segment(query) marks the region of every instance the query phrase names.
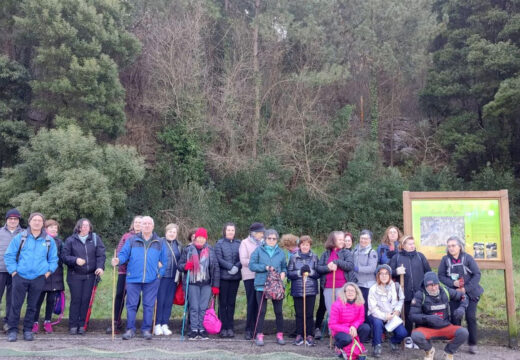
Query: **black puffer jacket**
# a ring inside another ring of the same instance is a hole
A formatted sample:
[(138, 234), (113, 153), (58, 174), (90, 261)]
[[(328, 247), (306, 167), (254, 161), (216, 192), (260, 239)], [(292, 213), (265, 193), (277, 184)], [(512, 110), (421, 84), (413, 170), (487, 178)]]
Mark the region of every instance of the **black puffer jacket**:
[(63, 266), (62, 256), (63, 246), (63, 241), (57, 237), (54, 238), (56, 245), (57, 249), (58, 261), (58, 267), (46, 280), (42, 291), (64, 291)]
[(422, 288), (424, 276), (425, 273), (431, 271), (431, 267), (423, 254), (416, 251), (409, 252), (402, 250), (393, 256), (389, 264), (392, 269), (392, 274), (398, 278), (393, 278), (398, 282), (399, 276), (397, 275), (396, 268), (404, 265), (406, 272), (404, 276), (404, 285), (405, 301), (411, 301), (413, 298), (415, 293)]
[[(100, 236), (96, 234), (96, 241), (94, 241), (92, 232), (90, 232), (84, 245), (79, 238), (78, 234), (74, 234), (67, 238), (63, 247), (62, 256), (62, 260), (68, 266), (67, 279), (85, 279), (92, 276), (95, 276), (94, 272), (98, 268), (104, 269), (106, 257), (105, 252), (105, 247)], [(83, 258), (86, 262), (84, 265), (80, 266), (76, 264), (77, 258)]]
[[(339, 259), (333, 261), (340, 269), (344, 271), (344, 275), (347, 282), (352, 282), (357, 283), (357, 275), (354, 270), (354, 266), (353, 257), (351, 251), (347, 249), (343, 249), (338, 252)], [(321, 276), (320, 285), (323, 289), (325, 285), (326, 276), (330, 271), (327, 265), (328, 260), (331, 254), (331, 249), (324, 251), (319, 260), (317, 268), (318, 272)]]
[(161, 241), (163, 246), (165, 247), (168, 258), (168, 263), (164, 264), (165, 268), (165, 272), (163, 276), (165, 278), (175, 278), (176, 273), (178, 269), (178, 262), (180, 261), (181, 253), (181, 248), (177, 240), (169, 241), (165, 238), (162, 238)]
[[(208, 271), (207, 275), (210, 277), (202, 281), (195, 281), (192, 275), (192, 272), (190, 272), (190, 285), (194, 283), (201, 286), (208, 285), (215, 287), (220, 287), (220, 269), (216, 255), (214, 249), (210, 245), (206, 243), (201, 250), (197, 250), (197, 248), (192, 244), (191, 244), (183, 249), (180, 260), (178, 265), (179, 271), (187, 273), (187, 270), (185, 270), (185, 266), (188, 260), (188, 256), (198, 252), (199, 256), (203, 248), (209, 247), (209, 262)], [(185, 284), (187, 278), (186, 273), (183, 277), (183, 283)]]
[[(220, 278), (223, 280), (241, 280), (241, 272), (240, 270), (242, 267), (239, 256), (240, 240), (230, 240), (226, 238), (221, 238), (215, 246), (215, 252), (219, 263), (220, 269)], [(227, 272), (232, 269), (233, 265), (238, 268), (238, 273), (232, 275)]]
[(448, 254), (443, 257), (439, 265), (438, 272), (439, 280), (449, 288), (455, 289), (454, 283), (451, 274), (458, 274), (459, 278), (464, 278), (464, 288), (470, 299), (477, 301), (484, 291), (484, 290), (480, 284), (481, 273), (477, 263), (472, 256), (462, 251), (459, 256), (461, 262), (457, 264), (453, 262), (453, 257)]
[(301, 269), (304, 265), (308, 265), (310, 269), (309, 275), (306, 281), (305, 296), (313, 296), (318, 294), (318, 280), (321, 276), (317, 271), (318, 257), (311, 251), (307, 254), (302, 254), (299, 250), (290, 258), (288, 266), (288, 277), (291, 281), (291, 296), (296, 297), (303, 297), (303, 277), (301, 273)]

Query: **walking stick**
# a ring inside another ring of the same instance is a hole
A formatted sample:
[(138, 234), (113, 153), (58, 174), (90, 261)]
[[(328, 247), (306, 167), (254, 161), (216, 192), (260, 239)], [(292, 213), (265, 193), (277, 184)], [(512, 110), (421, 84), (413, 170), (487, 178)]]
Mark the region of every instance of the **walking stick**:
[(303, 314), (304, 336), (304, 347), (307, 346), (307, 340), (306, 342), (307, 337), (306, 328), (306, 282), (308, 274), (308, 272), (305, 272), (303, 275)]
[[(335, 273), (336, 275), (336, 270), (334, 270), (333, 273), (333, 279), (332, 296), (332, 302), (331, 307), (334, 302), (335, 300), (335, 284), (336, 278)], [(329, 329), (329, 348), (333, 349), (332, 348), (332, 337), (333, 339), (332, 333), (330, 330), (330, 326)], [(330, 314), (329, 315), (330, 317)]]
[(101, 280), (101, 277), (96, 275), (95, 282), (92, 291), (88, 309), (85, 320), (84, 328), (85, 332), (87, 330), (88, 324), (91, 314), (92, 308), (96, 293), (98, 285), (98, 284)]
[[(404, 293), (404, 274), (401, 274), (400, 277), (400, 286), (403, 290)], [(403, 326), (405, 326), (405, 315), (404, 302), (403, 305), (403, 310), (401, 314), (401, 315), (403, 322)], [(404, 264), (401, 264), (402, 267), (404, 267)], [(399, 294), (396, 295), (399, 296)]]
[[(115, 338), (115, 305), (116, 285), (116, 266), (114, 266), (113, 269), (113, 288), (112, 307), (112, 342)], [(114, 258), (116, 258), (116, 249), (114, 249)]]
[(256, 336), (257, 327), (259, 319), (262, 309), (263, 303), (265, 296), (265, 285), (264, 288), (262, 295), (261, 301), (259, 307), (256, 321), (252, 339), (252, 343), (254, 344)]
[(157, 304), (157, 299), (156, 299), (154, 307), (153, 317), (153, 321), (152, 328), (153, 329), (155, 330), (156, 320)]
[(186, 287), (185, 300), (183, 316), (181, 334), (181, 341), (183, 341), (185, 340), (184, 333), (186, 320), (186, 316), (188, 303), (188, 296), (189, 282), (190, 272), (188, 269), (186, 279)]

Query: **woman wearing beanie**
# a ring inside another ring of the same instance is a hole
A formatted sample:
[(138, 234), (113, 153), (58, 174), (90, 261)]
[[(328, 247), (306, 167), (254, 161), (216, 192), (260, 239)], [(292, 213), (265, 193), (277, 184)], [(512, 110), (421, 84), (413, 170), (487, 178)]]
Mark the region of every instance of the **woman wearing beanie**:
[(372, 241), (373, 235), (370, 230), (362, 230), (360, 234), (359, 244), (353, 249), (354, 271), (357, 273), (358, 285), (362, 293), (365, 300), (365, 318), (368, 314), (368, 304), (367, 300), (370, 287), (376, 283), (375, 272), (377, 267), (378, 259), (377, 253), (372, 248)]
[(222, 322), (222, 327), (220, 336), (226, 338), (232, 338), (235, 336), (234, 331), (234, 318), (236, 299), (238, 289), (241, 277), (240, 271), (242, 267), (239, 254), (240, 240), (235, 239), (236, 227), (234, 223), (229, 222), (224, 225), (223, 230), (223, 238), (220, 239), (215, 246), (215, 251), (220, 267), (220, 286), (219, 311), (219, 317)]
[[(372, 325), (373, 337), (372, 341), (373, 347), (373, 355), (380, 358), (382, 351), (382, 336), (384, 332), (384, 325), (395, 317), (399, 317), (401, 313), (404, 301), (404, 292), (398, 283), (394, 283), (391, 276), (392, 272), (389, 265), (384, 264), (378, 266), (376, 274), (376, 283), (370, 288), (368, 298), (368, 307), (369, 321)], [(407, 332), (402, 323), (392, 330), (394, 336), (390, 339), (392, 351), (399, 350), (399, 345), (403, 339), (407, 336)]]
[[(469, 333), (468, 341), (469, 349), (470, 354), (477, 354), (477, 321), (476, 317), (477, 305), (481, 295), (483, 294), (484, 290), (479, 284), (481, 275), (478, 265), (472, 256), (468, 254), (464, 251), (464, 244), (460, 238), (456, 236), (451, 236), (447, 241), (447, 254), (442, 259), (439, 265), (438, 271), (439, 279), (443, 284), (450, 288), (466, 294), (469, 300), (468, 306), (465, 313), (465, 316)], [(450, 301), (450, 307), (453, 325), (461, 325), (461, 320), (453, 316), (453, 312), (459, 307), (460, 301)]]
[(249, 267), (250, 259), (252, 254), (263, 241), (265, 229), (264, 224), (256, 222), (251, 225), (249, 229), (249, 236), (240, 243), (239, 252), (240, 262), (242, 266), (241, 270), (241, 274), (246, 294), (247, 304), (246, 324), (244, 337), (247, 341), (252, 339), (258, 310), (258, 305), (254, 283), (255, 273)]
[[(200, 339), (205, 340), (209, 339), (208, 335), (203, 326), (203, 322), (205, 313), (208, 308), (209, 301), (212, 295), (218, 295), (220, 283), (220, 270), (214, 250), (207, 242), (208, 235), (206, 228), (198, 228), (195, 234), (195, 238), (193, 242), (183, 250), (179, 264), (179, 269), (185, 273), (189, 272), (188, 300), (190, 319), (190, 331), (187, 339), (192, 340)], [(184, 282), (188, 278), (184, 275)]]
[(161, 277), (157, 297), (157, 304), (156, 319), (154, 331), (154, 335), (163, 335), (170, 336), (172, 333), (168, 326), (173, 304), (173, 301), (177, 286), (178, 263), (180, 260), (180, 245), (177, 240), (178, 229), (178, 225), (171, 223), (166, 226), (165, 231), (165, 238), (161, 239), (162, 245), (166, 249), (167, 259), (168, 257), (167, 263), (162, 265), (165, 267), (165, 274)]
[[(259, 310), (258, 321), (256, 327), (256, 337), (255, 341), (257, 346), (263, 346), (264, 342), (263, 327), (267, 304), (267, 299), (265, 299), (264, 288), (267, 277), (269, 271), (274, 271), (280, 274), (282, 281), (284, 280), (287, 272), (286, 258), (283, 250), (279, 248), (277, 243), (279, 236), (275, 229), (269, 229), (265, 231), (265, 243), (257, 248), (250, 257), (249, 268), (256, 273), (254, 283)], [(280, 346), (285, 344), (283, 334), (283, 308), (282, 310), (283, 299), (279, 300), (272, 300), (276, 320), (277, 342)]]

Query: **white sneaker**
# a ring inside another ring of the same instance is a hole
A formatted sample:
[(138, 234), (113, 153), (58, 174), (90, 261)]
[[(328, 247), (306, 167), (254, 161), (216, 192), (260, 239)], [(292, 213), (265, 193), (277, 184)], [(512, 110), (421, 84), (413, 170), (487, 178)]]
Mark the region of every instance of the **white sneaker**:
[(163, 335), (168, 336), (172, 335), (172, 331), (169, 328), (167, 324), (163, 324), (165, 325), (162, 325), (162, 331)]
[(161, 325), (155, 325), (154, 330), (154, 335), (158, 336), (163, 335), (163, 331)]

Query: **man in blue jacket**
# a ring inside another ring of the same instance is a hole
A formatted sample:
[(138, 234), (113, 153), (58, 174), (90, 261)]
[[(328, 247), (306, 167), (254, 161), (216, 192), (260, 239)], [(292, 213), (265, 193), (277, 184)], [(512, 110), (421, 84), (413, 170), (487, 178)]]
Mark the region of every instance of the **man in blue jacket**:
[(41, 213), (35, 212), (29, 216), (29, 227), (14, 237), (10, 243), (4, 257), (7, 270), (12, 277), (12, 303), (8, 318), (8, 328), (7, 340), (13, 342), (17, 340), (18, 326), (22, 306), (27, 293), (27, 304), (23, 327), (23, 335), (25, 340), (29, 341), (33, 340), (32, 328), (36, 310), (36, 305), (46, 280), (58, 267), (58, 260), (56, 244), (51, 237), (46, 234), (43, 228), (45, 219)]
[(153, 232), (154, 226), (154, 222), (152, 218), (145, 215), (142, 219), (142, 232), (133, 236), (127, 240), (120, 252), (119, 257), (112, 259), (112, 266), (116, 266), (119, 264), (127, 264), (126, 290), (127, 292), (127, 331), (122, 335), (123, 340), (129, 340), (135, 336), (135, 322), (138, 303), (142, 291), (143, 315), (143, 319), (141, 330), (143, 337), (147, 340), (152, 340), (152, 332), (151, 334), (154, 307), (160, 282), (160, 277), (164, 275), (165, 267), (162, 265), (167, 264), (168, 259), (166, 250), (157, 234)]

